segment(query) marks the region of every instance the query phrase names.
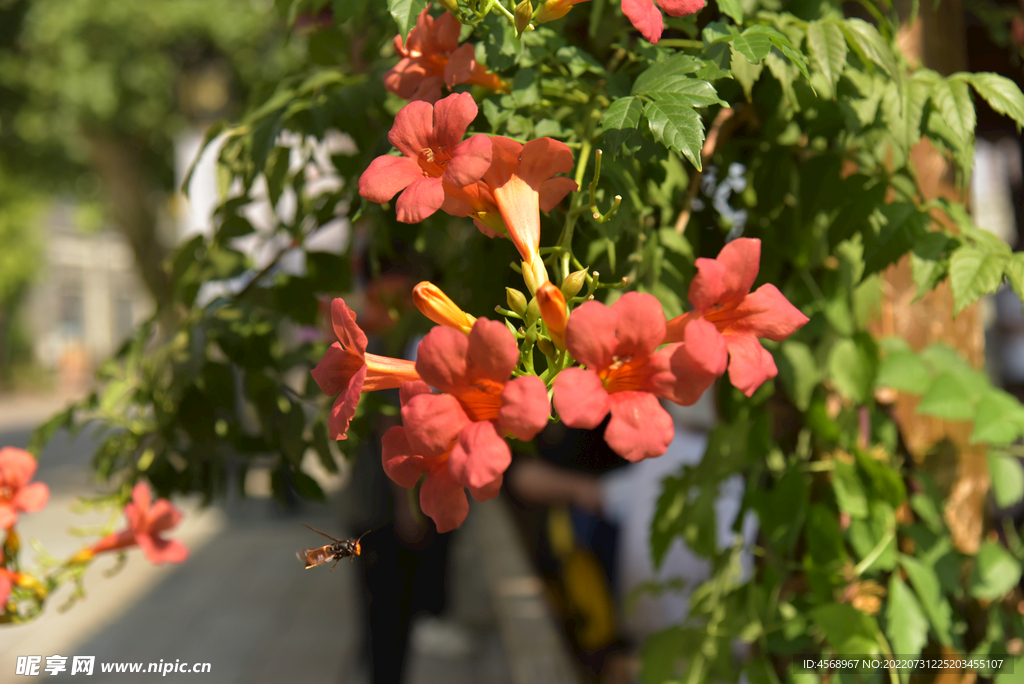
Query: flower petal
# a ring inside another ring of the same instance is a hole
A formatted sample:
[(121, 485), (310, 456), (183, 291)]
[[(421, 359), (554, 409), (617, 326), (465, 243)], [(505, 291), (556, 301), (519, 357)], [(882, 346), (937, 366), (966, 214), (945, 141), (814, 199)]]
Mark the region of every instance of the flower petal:
[(481, 488), (467, 487), (474, 499), (480, 502), (486, 501), (497, 497), (500, 491), (503, 481), (503, 475), (499, 475), (495, 480)]
[(359, 182), (359, 194), (364, 198), (372, 202), (383, 203), (390, 201), (399, 191), (403, 190), (415, 181), (423, 177), (423, 171), (413, 159), (389, 155), (383, 155), (374, 159), (360, 177)]
[(655, 7), (653, 0), (622, 0), (621, 4), (623, 12), (632, 23), (650, 43), (654, 44), (659, 41), (664, 27), (663, 20), (660, 10)]
[(414, 160), (418, 159), (423, 149), (431, 147), (432, 138), (434, 107), (430, 104), (419, 100), (408, 104), (398, 112), (388, 137), (391, 144), (405, 156)]
[(599, 302), (586, 302), (574, 309), (569, 317), (565, 335), (567, 348), (574, 358), (587, 367), (596, 370), (602, 370), (612, 364), (617, 347), (616, 331), (619, 316), (617, 311)]
[(448, 532), (460, 526), (468, 515), (469, 505), (463, 486), (451, 477), (446, 467), (429, 472), (420, 490), (420, 505), (423, 512), (435, 522), (438, 533)]
[(727, 302), (745, 297), (756, 279), (759, 270), (761, 243), (759, 239), (749, 238), (738, 238), (724, 246), (716, 259), (699, 258), (695, 261), (698, 271), (691, 283), (689, 294), (690, 301), (700, 312), (717, 304)]
[(764, 348), (756, 337), (749, 335), (727, 335), (725, 339), (729, 353), (729, 364), (728, 368), (730, 382), (739, 390), (749, 397), (767, 380), (773, 378), (777, 375), (777, 367), (771, 354)]
[(519, 360), (519, 350), (515, 339), (504, 324), (497, 321), (482, 318), (476, 320), (468, 337), (468, 357), (477, 373), (498, 383), (504, 383), (508, 381)]
[(442, 75), (429, 75), (420, 80), (415, 91), (410, 99), (416, 101), (421, 101), (425, 103), (432, 104), (436, 103), (442, 96), (442, 88), (443, 80)]
[(40, 482), (36, 482), (24, 486), (17, 490), (11, 502), (12, 506), (17, 510), (28, 512), (33, 512), (41, 510), (46, 504), (49, 498), (50, 493), (47, 485)]
[(433, 110), (433, 136), (435, 145), (426, 145), (425, 147), (439, 146), (454, 151), (462, 142), (466, 130), (476, 117), (478, 113), (478, 108), (474, 99), (469, 93), (455, 93), (438, 101)]
[(675, 17), (687, 16), (698, 12), (706, 6), (706, 0), (657, 0), (657, 4), (669, 15)]
[(502, 406), (499, 412), (499, 422), (502, 429), (517, 439), (524, 441), (532, 440), (547, 425), (551, 408), (545, 383), (537, 377), (528, 375), (513, 379), (506, 384), (502, 393)]
[(688, 324), (684, 332), (685, 342), (666, 346), (657, 352), (650, 362), (660, 370), (651, 377), (650, 388), (656, 395), (685, 406), (694, 404), (716, 379), (725, 372), (728, 360), (725, 340), (714, 325), (703, 319), (695, 319)]
[(492, 159), (492, 147), (490, 139), (486, 135), (478, 134), (471, 137), (456, 146), (442, 180), (457, 186), (463, 187), (479, 180), (485, 173), (490, 166)]
[(457, 46), (462, 24), (449, 12), (444, 12), (442, 15), (433, 20), (432, 44), (432, 48), (438, 52), (450, 52), (455, 51)]
[(432, 177), (421, 177), (406, 188), (399, 197), (396, 203), (396, 214), (398, 221), (410, 224), (417, 223), (432, 215), (441, 208), (445, 197), (441, 179)]
[(185, 561), (189, 557), (189, 552), (182, 542), (175, 540), (168, 540), (147, 535), (136, 535), (136, 541), (148, 560), (155, 565), (167, 562), (176, 563)]
[(325, 394), (333, 396), (345, 390), (358, 370), (366, 365), (364, 359), (354, 353), (344, 349), (341, 344), (336, 342), (329, 347), (323, 358), (311, 372), (316, 383)]
[(38, 462), (28, 451), (13, 447), (2, 447), (0, 451), (0, 484), (15, 489), (22, 487), (30, 481), (37, 470)]
[(358, 325), (354, 311), (340, 298), (335, 298), (331, 304), (331, 314), (333, 331), (344, 348), (361, 356), (365, 354), (367, 339), (365, 334)]
[(665, 336), (666, 328), (665, 316), (660, 302), (652, 294), (637, 292), (628, 292), (616, 301), (611, 307), (617, 315), (616, 334), (617, 342), (616, 353), (622, 356), (645, 357), (653, 353), (662, 342)]
[(674, 424), (668, 413), (663, 409), (654, 395), (648, 392), (636, 391), (623, 391), (611, 395), (611, 418), (605, 430), (604, 439), (611, 449), (627, 460), (634, 462), (664, 454), (674, 437)]
[(509, 466), (512, 458), (511, 451), (507, 443), (497, 432), (492, 421), (478, 421), (468, 425), (459, 432), (457, 440), (452, 448), (448, 463), (452, 476), (463, 485), (479, 488), (484, 487), (503, 473)]
[(609, 395), (602, 385), (600, 378), (595, 371), (576, 368), (570, 368), (561, 372), (554, 381), (554, 407), (561, 421), (570, 427), (588, 429), (593, 429), (603, 421), (611, 406)]
[(416, 362), (416, 370), (426, 383), (443, 391), (449, 391), (461, 382), (467, 371), (469, 344), (468, 336), (456, 330), (443, 326), (436, 326), (423, 338), (418, 347)]
[(329, 437), (334, 440), (343, 440), (347, 439), (346, 433), (351, 421), (355, 414), (361, 395), (367, 370), (364, 365), (354, 375), (350, 383), (339, 395), (333, 404), (328, 421), (328, 427)]
[(401, 412), (406, 431), (406, 435), (413, 452), (427, 457), (439, 455), (447, 451), (461, 430), (471, 422), (456, 398), (447, 394), (421, 394), (412, 398), (402, 407)]
[(382, 462), (384, 471), (391, 480), (403, 488), (413, 489), (423, 474), (429, 471), (425, 457), (414, 453), (408, 441), (405, 428), (397, 426), (388, 430), (382, 438)]
[(535, 190), (539, 192), (541, 184), (556, 174), (570, 171), (573, 167), (573, 159), (571, 149), (564, 143), (547, 137), (529, 141), (522, 147), (518, 174)]
[(0, 503), (0, 529), (7, 529), (14, 525), (18, 519), (18, 513), (12, 505)]
[(150, 534), (155, 534), (172, 528), (178, 524), (184, 515), (167, 499), (158, 499), (147, 512), (147, 528)]
[(468, 82), (472, 77), (477, 66), (474, 45), (469, 42), (451, 52), (444, 70), (444, 82), (450, 89), (458, 84)]
[(413, 397), (419, 394), (431, 394), (430, 388), (425, 382), (419, 381), (410, 381), (402, 384), (399, 389), (400, 397), (400, 405), (403, 406)]
[(715, 322), (723, 334), (745, 334), (777, 341), (784, 340), (808, 322), (808, 318), (798, 309), (772, 284), (765, 284), (745, 297), (741, 303), (731, 312), (728, 320), (718, 318)]
[(573, 180), (566, 177), (555, 177), (542, 182), (539, 189), (539, 205), (541, 210), (545, 212), (549, 212), (561, 202), (570, 192), (574, 192), (578, 190), (578, 184)]
[(4, 607), (10, 594), (12, 587), (12, 583), (6, 574), (6, 570), (0, 570), (0, 608)]

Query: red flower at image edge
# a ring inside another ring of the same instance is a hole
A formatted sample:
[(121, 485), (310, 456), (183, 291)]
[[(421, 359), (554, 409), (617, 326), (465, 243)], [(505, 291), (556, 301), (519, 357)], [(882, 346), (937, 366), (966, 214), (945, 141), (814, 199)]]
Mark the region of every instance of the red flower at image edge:
[(716, 332), (714, 345), (705, 349), (694, 348), (693, 353), (712, 362), (714, 357), (721, 354), (723, 345), (728, 353), (729, 381), (747, 396), (751, 396), (764, 382), (777, 375), (777, 367), (771, 354), (760, 344), (758, 337), (781, 342), (808, 322), (808, 318), (788, 301), (775, 285), (764, 284), (754, 292), (749, 292), (759, 272), (761, 240), (749, 238), (738, 238), (727, 244), (715, 259), (701, 258), (696, 259), (697, 273), (690, 285), (688, 297), (695, 310), (669, 321), (664, 342), (674, 342), (682, 340), (690, 326), (697, 322), (713, 324)]
[[(576, 308), (569, 317), (564, 341), (570, 354), (587, 368), (571, 368), (561, 372), (554, 381), (554, 406), (561, 420), (571, 428), (596, 429), (610, 412), (611, 418), (604, 432), (604, 440), (620, 456), (633, 462), (663, 454), (675, 435), (671, 416), (660, 406), (659, 397), (685, 405), (693, 404), (725, 369), (725, 349), (712, 325), (699, 323), (688, 327), (682, 341), (657, 350), (665, 335), (666, 323), (661, 303), (651, 294), (631, 292), (624, 295), (610, 307), (598, 302), (587, 302)], [(721, 354), (692, 354), (694, 348), (703, 352), (721, 345)]]
[(144, 483), (137, 483), (132, 491), (132, 500), (125, 505), (124, 511), (128, 519), (129, 529), (121, 532), (109, 535), (91, 546), (74, 560), (85, 560), (98, 553), (126, 548), (138, 545), (148, 560), (154, 564), (183, 562), (189, 555), (188, 549), (180, 541), (163, 539), (159, 534), (176, 526), (182, 518), (182, 513), (166, 499), (159, 499), (154, 502), (148, 485)]
[(650, 43), (654, 44), (659, 41), (664, 29), (662, 10), (670, 16), (677, 17), (692, 15), (704, 8), (707, 0), (622, 0), (621, 4), (623, 12), (632, 23)]
[(21, 512), (33, 512), (41, 510), (47, 503), (49, 496), (49, 489), (45, 483), (30, 483), (38, 467), (38, 461), (27, 451), (12, 447), (2, 447), (0, 451), (0, 529), (10, 529), (17, 521)]
[(459, 187), (474, 183), (484, 175), (492, 162), (492, 143), (489, 137), (480, 133), (462, 141), (466, 129), (478, 113), (478, 106), (468, 92), (448, 96), (434, 105), (424, 102), (411, 102), (398, 112), (388, 137), (391, 144), (405, 156), (385, 155), (375, 158), (359, 179), (359, 194), (371, 202), (384, 203), (401, 191), (396, 207), (398, 221), (406, 223), (417, 223), (435, 213), (445, 201), (445, 185)]
[[(383, 437), (383, 467), (390, 478), (400, 486), (412, 489), (423, 475), (427, 476), (420, 491), (421, 510), (435, 521), (439, 532), (446, 532), (461, 525), (469, 511), (464, 486), (479, 502), (496, 496), (512, 455), (503, 435), (509, 434), (520, 440), (532, 440), (546, 425), (550, 411), (545, 383), (533, 375), (509, 379), (519, 359), (518, 345), (503, 323), (478, 318), (468, 336), (453, 328), (435, 327), (419, 345), (416, 367), (423, 381), (407, 383), (401, 389), (403, 427), (392, 428)], [(443, 393), (432, 394), (429, 385)]]
[(17, 573), (13, 572), (0, 567), (0, 612), (2, 612), (12, 589), (13, 585), (17, 583), (22, 576)]
[(331, 315), (334, 333), (339, 341), (332, 344), (320, 362), (311, 372), (320, 389), (328, 395), (338, 395), (333, 405), (328, 422), (329, 437), (335, 440), (344, 440), (350, 423), (355, 414), (362, 392), (398, 388), (405, 382), (419, 379), (414, 362), (366, 353), (367, 337), (357, 324), (355, 314), (341, 298), (335, 298), (331, 305)]
[(468, 43), (459, 47), (458, 42), (461, 25), (457, 19), (446, 11), (435, 20), (424, 7), (419, 16), (416, 25), (410, 31), (404, 44), (401, 35), (395, 36), (394, 42), (395, 52), (403, 58), (384, 75), (383, 81), (386, 89), (402, 98), (415, 101), (422, 100), (432, 104), (442, 97), (442, 85), (447, 85), (449, 89), (460, 83), (482, 86), (500, 92), (508, 92), (508, 87), (499, 77), (488, 72), (484, 66), (476, 62), (474, 45)]

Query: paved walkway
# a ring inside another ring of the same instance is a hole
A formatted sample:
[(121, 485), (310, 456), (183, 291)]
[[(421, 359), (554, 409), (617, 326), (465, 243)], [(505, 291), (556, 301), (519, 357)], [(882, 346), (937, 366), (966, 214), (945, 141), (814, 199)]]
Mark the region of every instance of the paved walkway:
[[(362, 629), (357, 566), (343, 561), (332, 573), (324, 567), (304, 571), (294, 552), (322, 541), (299, 523), (343, 534), (337, 498), (325, 505), (304, 504), (297, 514), (286, 514), (270, 499), (236, 500), (203, 510), (190, 501), (177, 503), (186, 511), (185, 521), (172, 535), (187, 544), (192, 554), (185, 564), (153, 567), (135, 550), (126, 565), (114, 578), (104, 575), (115, 564), (112, 558), (96, 561), (86, 575), (87, 598), (63, 613), (56, 610), (71, 593), (68, 587), (52, 599), (40, 619), (28, 625), (0, 627), (0, 681), (13, 681), (18, 655), (66, 655), (96, 655), (96, 673), (86, 682), (191, 681), (256, 684), (300, 681), (306, 684), (370, 684), (358, 656)], [(443, 621), (420, 620), (413, 630), (407, 684), (506, 684), (509, 676), (472, 534), (460, 534), (454, 547), (451, 614)], [(68, 527), (100, 524), (95, 515), (73, 516), (67, 511), (77, 495), (95, 492), (87, 465), (91, 450), (87, 437), (74, 441), (60, 434), (41, 457), (38, 478), (51, 486), (51, 501), (43, 512), (24, 516), (18, 527), (25, 539), (37, 538), (50, 553), (62, 558), (81, 546), (81, 540), (66, 533)], [(0, 445), (25, 446), (31, 426), (60, 406), (53, 401), (35, 401), (35, 410), (0, 399)], [(210, 674), (101, 674), (100, 662), (149, 663), (162, 661), (210, 662)], [(78, 676), (43, 674), (41, 681), (78, 681)]]

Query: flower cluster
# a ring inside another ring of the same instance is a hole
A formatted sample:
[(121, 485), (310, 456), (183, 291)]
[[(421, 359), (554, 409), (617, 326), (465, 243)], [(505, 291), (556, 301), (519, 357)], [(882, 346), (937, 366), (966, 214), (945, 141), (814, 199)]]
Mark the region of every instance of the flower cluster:
[[(383, 469), (402, 488), (419, 488), (420, 506), (443, 533), (461, 525), (469, 510), (466, 490), (479, 501), (495, 497), (513, 457), (506, 439), (532, 440), (551, 419), (552, 401), (557, 418), (570, 427), (593, 429), (605, 424), (604, 439), (623, 458), (634, 462), (664, 454), (676, 432), (662, 401), (691, 405), (724, 373), (747, 397), (777, 373), (773, 358), (758, 339), (784, 340), (809, 320), (770, 283), (750, 292), (759, 272), (761, 242), (745, 237), (729, 242), (715, 259), (699, 258), (689, 292), (692, 311), (668, 321), (658, 299), (649, 293), (627, 292), (609, 306), (595, 299), (599, 274), (567, 270), (573, 246), (560, 243), (547, 261), (561, 281), (551, 282), (541, 247), (541, 217), (578, 188), (577, 181), (564, 176), (575, 164), (569, 146), (550, 137), (521, 142), (498, 136), (465, 135), (479, 111), (470, 93), (456, 93), (439, 100), (411, 102), (398, 112), (388, 138), (401, 155), (376, 157), (359, 179), (360, 196), (384, 204), (400, 193), (395, 206), (398, 221), (415, 224), (440, 210), (457, 217), (470, 217), (485, 236), (508, 238), (521, 258), (523, 279), (532, 297), (508, 288), (507, 324), (469, 315), (435, 285), (425, 281), (412, 288), (412, 302), (436, 326), (420, 342), (415, 362), (366, 354), (367, 338), (346, 302), (336, 298), (330, 307), (335, 340), (312, 373), (324, 393), (337, 396), (328, 421), (331, 437), (343, 440), (363, 391), (399, 388), (402, 425), (391, 428), (382, 438)], [(433, 21), (424, 14), (405, 47), (419, 45), (422, 54), (440, 54), (442, 44), (454, 62), (457, 33), (450, 14)], [(652, 0), (623, 0), (623, 10), (651, 42), (662, 34), (662, 16)], [(578, 0), (550, 0), (537, 8), (532, 20), (541, 22), (564, 16)], [(658, 5), (673, 17), (698, 11), (703, 0), (658, 0)], [(541, 373), (534, 364), (535, 347), (547, 361)], [(402, 61), (402, 73), (411, 74), (412, 62)]]

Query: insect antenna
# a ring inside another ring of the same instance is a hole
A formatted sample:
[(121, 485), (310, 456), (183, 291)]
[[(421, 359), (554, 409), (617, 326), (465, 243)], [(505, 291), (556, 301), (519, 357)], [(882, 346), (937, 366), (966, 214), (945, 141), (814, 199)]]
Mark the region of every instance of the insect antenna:
[(338, 542), (342, 540), (337, 539), (305, 524), (303, 522), (302, 525), (315, 532), (335, 542)]

